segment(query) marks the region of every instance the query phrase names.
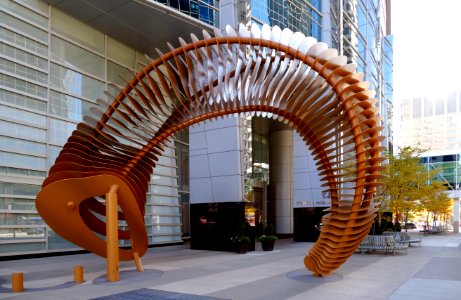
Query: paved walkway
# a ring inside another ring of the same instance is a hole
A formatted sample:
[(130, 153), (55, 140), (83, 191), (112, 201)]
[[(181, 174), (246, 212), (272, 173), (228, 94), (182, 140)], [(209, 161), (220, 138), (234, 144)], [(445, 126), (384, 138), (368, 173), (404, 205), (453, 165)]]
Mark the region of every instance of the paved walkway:
[[(0, 261), (0, 299), (92, 299), (100, 297), (104, 299), (275, 299), (393, 299), (461, 299), (461, 234), (424, 235), (421, 247), (410, 247), (407, 254), (386, 255), (372, 254), (355, 254), (332, 276), (324, 278), (313, 277), (303, 266), (302, 261), (312, 243), (296, 243), (289, 240), (278, 240), (274, 252), (257, 251), (242, 255), (232, 253), (192, 250), (185, 246), (177, 246), (152, 248), (142, 259), (146, 271), (142, 273), (136, 272), (132, 262), (121, 262), (121, 281), (114, 283), (108, 283), (105, 278), (105, 260), (92, 254), (87, 254), (9, 261)], [(10, 278), (12, 272), (24, 272), (25, 293), (12, 293)], [(78, 285), (73, 284), (73, 265), (83, 264), (85, 271), (85, 283)]]

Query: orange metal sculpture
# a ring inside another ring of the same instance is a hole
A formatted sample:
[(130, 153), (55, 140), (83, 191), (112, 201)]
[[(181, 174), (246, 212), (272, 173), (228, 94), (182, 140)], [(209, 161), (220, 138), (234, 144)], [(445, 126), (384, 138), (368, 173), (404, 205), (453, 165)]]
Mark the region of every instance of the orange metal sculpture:
[(147, 248), (147, 237), (143, 218), (148, 181), (168, 139), (176, 132), (202, 121), (230, 115), (260, 115), (287, 123), (301, 135), (313, 154), (326, 189), (331, 196), (331, 208), (319, 238), (304, 261), (306, 267), (318, 275), (328, 275), (349, 258), (369, 231), (375, 214), (372, 199), (380, 177), (381, 150), (380, 119), (376, 115), (375, 101), (361, 73), (355, 73), (355, 66), (347, 63), (347, 59), (313, 38), (286, 29), (252, 26), (250, 30), (241, 24), (237, 33), (229, 26), (224, 34), (216, 30), (214, 38), (205, 31), (203, 40), (193, 35), (191, 44), (180, 39), (181, 47), (160, 55), (135, 75), (112, 103), (107, 104), (100, 100), (92, 112), (95, 117), (87, 116), (70, 137), (50, 171), (36, 202), (39, 213), (52, 229), (68, 240), (98, 255), (106, 256), (106, 242), (95, 234), (106, 235), (104, 220), (105, 204), (100, 198), (114, 185), (118, 186), (119, 219), (127, 221), (128, 229), (118, 231), (119, 238), (132, 241), (132, 249), (118, 249), (121, 260), (131, 260), (144, 254)]

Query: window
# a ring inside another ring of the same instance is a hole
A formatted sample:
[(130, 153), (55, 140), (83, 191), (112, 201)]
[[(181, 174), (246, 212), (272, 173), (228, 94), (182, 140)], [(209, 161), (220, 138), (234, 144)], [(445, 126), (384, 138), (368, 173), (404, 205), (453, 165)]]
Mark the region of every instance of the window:
[(55, 32), (63, 35), (73, 40), (78, 44), (93, 50), (101, 54), (104, 54), (104, 34), (91, 27), (80, 21), (66, 14), (59, 10), (52, 7), (51, 14), (51, 29)]
[(97, 99), (103, 97), (103, 92), (105, 88), (105, 84), (102, 82), (77, 72), (58, 65), (53, 63), (52, 62), (50, 71), (51, 73), (51, 86), (59, 89), (67, 93), (80, 97), (84, 97), (90, 99)]
[(432, 100), (428, 98), (424, 98), (424, 116), (427, 117), (431, 117), (433, 114), (433, 102)]
[(77, 69), (82, 71), (96, 76), (101, 78), (105, 78), (104, 58), (101, 57), (75, 45), (54, 36), (52, 36), (51, 41), (51, 56), (53, 60), (59, 61), (70, 68)]

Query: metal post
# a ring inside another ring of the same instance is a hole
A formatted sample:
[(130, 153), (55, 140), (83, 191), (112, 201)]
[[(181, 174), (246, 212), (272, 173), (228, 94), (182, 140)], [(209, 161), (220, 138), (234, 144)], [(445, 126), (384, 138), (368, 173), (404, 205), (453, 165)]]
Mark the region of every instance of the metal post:
[(74, 266), (74, 282), (76, 283), (80, 283), (84, 282), (83, 270), (83, 266), (81, 265), (76, 265), (78, 266)]
[(119, 281), (119, 259), (118, 236), (118, 212), (117, 195), (118, 185), (112, 185), (108, 193), (106, 193), (106, 237), (107, 259), (107, 280), (110, 282)]
[(454, 198), (453, 201), (454, 202), (453, 205), (453, 232), (455, 233), (459, 233), (460, 219), (460, 199), (458, 198)]
[(15, 292), (22, 292), (24, 291), (23, 282), (23, 273), (21, 272), (17, 272), (19, 273), (13, 273), (12, 276), (12, 291)]

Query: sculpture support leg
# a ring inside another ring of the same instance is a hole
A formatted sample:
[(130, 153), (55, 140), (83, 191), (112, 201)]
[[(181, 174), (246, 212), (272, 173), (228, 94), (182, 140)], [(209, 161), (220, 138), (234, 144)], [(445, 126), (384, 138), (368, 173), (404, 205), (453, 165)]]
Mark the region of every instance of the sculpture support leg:
[(139, 272), (143, 272), (144, 271), (143, 266), (141, 262), (141, 260), (139, 256), (138, 252), (134, 252), (133, 255), (133, 256), (135, 263), (136, 267)]
[(119, 281), (119, 260), (118, 237), (118, 214), (117, 193), (118, 185), (112, 185), (108, 193), (106, 193), (106, 234), (107, 256), (107, 280), (110, 282)]

